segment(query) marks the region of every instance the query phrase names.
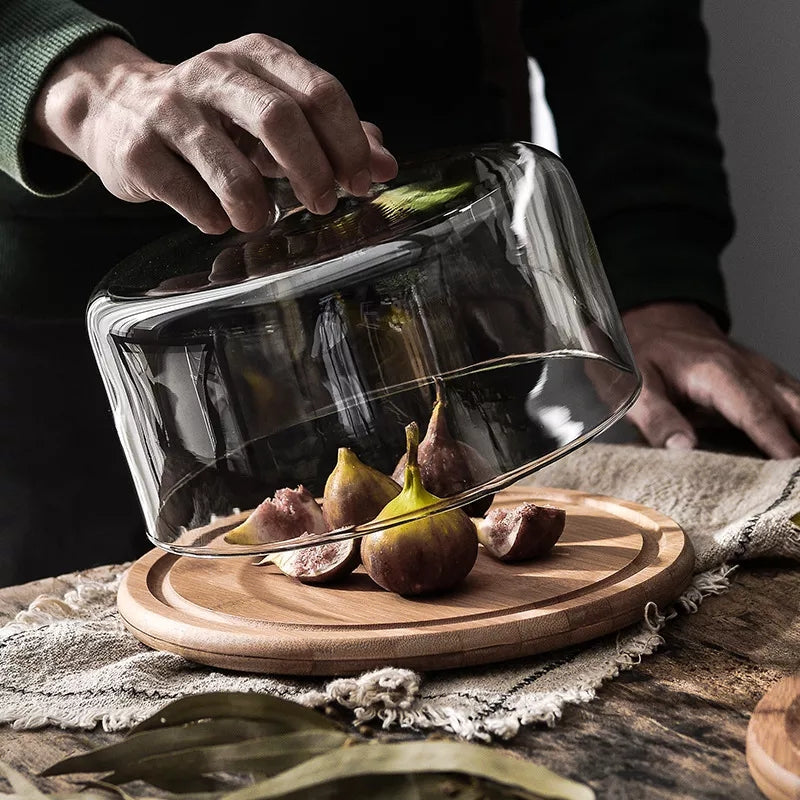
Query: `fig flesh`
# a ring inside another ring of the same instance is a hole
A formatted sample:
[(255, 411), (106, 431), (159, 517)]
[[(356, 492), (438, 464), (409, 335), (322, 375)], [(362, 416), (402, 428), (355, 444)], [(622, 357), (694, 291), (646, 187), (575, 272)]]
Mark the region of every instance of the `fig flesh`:
[(564, 530), (566, 518), (565, 510), (557, 507), (524, 502), (513, 508), (500, 507), (493, 509), (482, 519), (476, 521), (477, 536), (479, 541), (490, 554), (499, 560), (508, 562), (530, 560), (544, 556), (554, 547)]
[(261, 563), (273, 563), (285, 574), (298, 579), (301, 583), (320, 584), (333, 582), (349, 575), (360, 563), (359, 543), (356, 539), (327, 543), (320, 545), (304, 547), (289, 551), (274, 553), (266, 557)]
[(326, 482), (323, 499), (323, 513), (329, 530), (361, 524), (374, 519), (388, 502), (396, 497), (400, 492), (400, 486), (390, 477), (362, 462), (352, 450), (342, 446), (338, 451), (337, 463)]
[(250, 514), (246, 520), (225, 534), (224, 539), (228, 544), (249, 545), (282, 541), (307, 534), (311, 535), (325, 533), (327, 529), (322, 510), (313, 496), (302, 484), (295, 489), (283, 488), (276, 491), (273, 498), (267, 498)]
[[(490, 480), (495, 476), (489, 463), (475, 448), (453, 437), (447, 424), (445, 412), (446, 404), (442, 379), (436, 377), (436, 398), (425, 435), (418, 448), (418, 462), (423, 484), (428, 491), (441, 498), (450, 497)], [(493, 493), (464, 505), (464, 512), (471, 517), (481, 517), (492, 504)], [(405, 469), (407, 456), (403, 454), (392, 475), (395, 481), (402, 482)]]
[[(361, 542), (361, 558), (366, 572), (380, 587), (401, 595), (410, 596), (440, 592), (453, 588), (467, 577), (477, 559), (478, 541), (474, 523), (459, 507), (365, 535)], [(413, 422), (406, 427), (407, 451), (403, 488), (399, 495), (388, 503), (378, 515), (376, 521), (412, 513), (441, 500), (424, 488), (417, 459), (419, 435), (417, 424)]]

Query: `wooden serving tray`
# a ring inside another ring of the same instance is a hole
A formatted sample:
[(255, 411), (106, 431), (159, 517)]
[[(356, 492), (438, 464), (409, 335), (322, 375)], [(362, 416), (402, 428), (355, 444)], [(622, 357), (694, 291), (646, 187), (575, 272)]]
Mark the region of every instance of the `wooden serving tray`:
[(797, 800), (800, 796), (800, 671), (778, 682), (762, 698), (757, 705), (748, 725), (746, 741), (746, 753), (749, 770), (760, 790), (771, 800)]
[(524, 501), (562, 506), (567, 512), (565, 532), (546, 558), (507, 565), (494, 559), (481, 548), (476, 565), (458, 589), (439, 596), (410, 599), (385, 591), (372, 582), (361, 567), (339, 584), (306, 585), (281, 573), (274, 565), (255, 566), (253, 557), (196, 558), (175, 556), (157, 548), (137, 560), (124, 577), (118, 595), (118, 610), (130, 631), (145, 644), (214, 667), (262, 673), (301, 675), (345, 675), (389, 665), (422, 670), (445, 669), (500, 661), (556, 649), (607, 634), (642, 619), (648, 600), (664, 606), (675, 600), (691, 581), (694, 559), (692, 544), (674, 521), (652, 509), (622, 500), (567, 490), (513, 487), (497, 494), (494, 505), (513, 506)]

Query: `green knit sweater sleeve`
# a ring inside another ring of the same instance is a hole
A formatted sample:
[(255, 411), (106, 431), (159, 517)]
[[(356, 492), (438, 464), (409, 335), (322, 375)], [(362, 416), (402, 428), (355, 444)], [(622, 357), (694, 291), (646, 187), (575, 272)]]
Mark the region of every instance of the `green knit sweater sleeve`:
[(121, 26), (99, 17), (71, 0), (0, 0), (0, 133), (0, 169), (30, 191), (41, 196), (56, 196), (67, 193), (81, 182), (89, 173), (88, 168), (77, 160), (27, 142), (25, 136), (32, 104), (50, 70), (61, 60), (87, 41), (100, 35), (109, 34), (132, 40), (130, 34)]

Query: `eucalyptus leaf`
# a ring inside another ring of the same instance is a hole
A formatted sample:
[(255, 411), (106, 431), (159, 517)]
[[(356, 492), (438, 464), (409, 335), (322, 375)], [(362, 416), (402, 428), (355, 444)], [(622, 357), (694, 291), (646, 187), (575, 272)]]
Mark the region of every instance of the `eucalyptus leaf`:
[(119, 765), (137, 762), (144, 758), (200, 746), (229, 743), (278, 733), (285, 729), (284, 725), (275, 721), (264, 721), (221, 719), (215, 719), (160, 729), (147, 730), (130, 735), (121, 742), (106, 746), (78, 755), (63, 759), (41, 772), (42, 777), (81, 772), (103, 772), (116, 769)]
[(118, 784), (136, 780), (142, 780), (171, 791), (180, 792), (200, 791), (215, 788), (212, 782), (188, 784), (199, 776), (215, 772), (238, 773), (244, 772), (260, 775), (273, 775), (335, 748), (339, 748), (350, 738), (344, 732), (312, 730), (264, 737), (232, 743), (181, 750), (149, 757), (136, 762), (127, 762), (121, 758), (115, 764), (113, 774), (105, 779), (110, 783)]
[(203, 719), (218, 719), (222, 718), (273, 721), (283, 726), (282, 730), (287, 731), (314, 728), (340, 730), (339, 726), (319, 712), (305, 707), (297, 703), (265, 694), (244, 692), (215, 692), (203, 694), (187, 696), (171, 702), (132, 729), (132, 733), (163, 727), (179, 725)]
[(454, 741), (429, 741), (361, 744), (338, 749), (312, 759), (266, 780), (225, 795), (225, 800), (267, 800), (271, 798), (283, 798), (302, 791), (309, 797), (314, 789), (355, 777), (364, 776), (406, 775), (420, 773), (459, 773), (478, 777), (550, 800), (594, 800), (595, 795), (590, 787), (564, 778), (543, 767), (484, 746)]
[(417, 773), (409, 775), (374, 775), (349, 778), (296, 791), (282, 796), (282, 800), (377, 800), (539, 800), (540, 795), (478, 779), (470, 776), (435, 773)]
[[(84, 785), (88, 787), (95, 787), (103, 789), (105, 792), (109, 792), (114, 794), (121, 798), (121, 800), (146, 800), (143, 798), (135, 798), (123, 790), (121, 788), (103, 781), (95, 781), (85, 782)], [(81, 796), (86, 796), (87, 793)]]

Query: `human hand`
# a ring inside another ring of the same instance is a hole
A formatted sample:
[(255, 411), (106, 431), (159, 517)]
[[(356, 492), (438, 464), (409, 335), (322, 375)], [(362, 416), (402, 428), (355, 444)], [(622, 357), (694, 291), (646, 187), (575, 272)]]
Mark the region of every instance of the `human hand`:
[(623, 319), (636, 361), (643, 375), (643, 392), (627, 415), (651, 445), (688, 450), (697, 445), (697, 432), (679, 407), (689, 404), (717, 413), (746, 434), (765, 453), (774, 459), (800, 456), (800, 383), (766, 358), (729, 339), (718, 326), (712, 317), (698, 306), (688, 303), (655, 303), (624, 313)]
[(316, 214), (330, 213), (337, 203), (335, 181), (353, 195), (367, 195), (372, 181), (383, 182), (397, 175), (397, 162), (383, 146), (380, 129), (360, 120), (349, 96), (338, 80), (280, 41), (262, 34), (251, 34), (212, 48), (174, 66), (155, 62), (124, 40), (110, 36), (99, 38), (65, 60), (53, 71), (35, 100), (29, 135), (32, 141), (76, 157), (96, 172), (112, 195), (130, 202), (162, 201), (206, 233), (221, 234), (232, 225), (242, 231), (256, 231), (270, 220), (272, 209), (262, 177), (287, 177), (299, 201)]

